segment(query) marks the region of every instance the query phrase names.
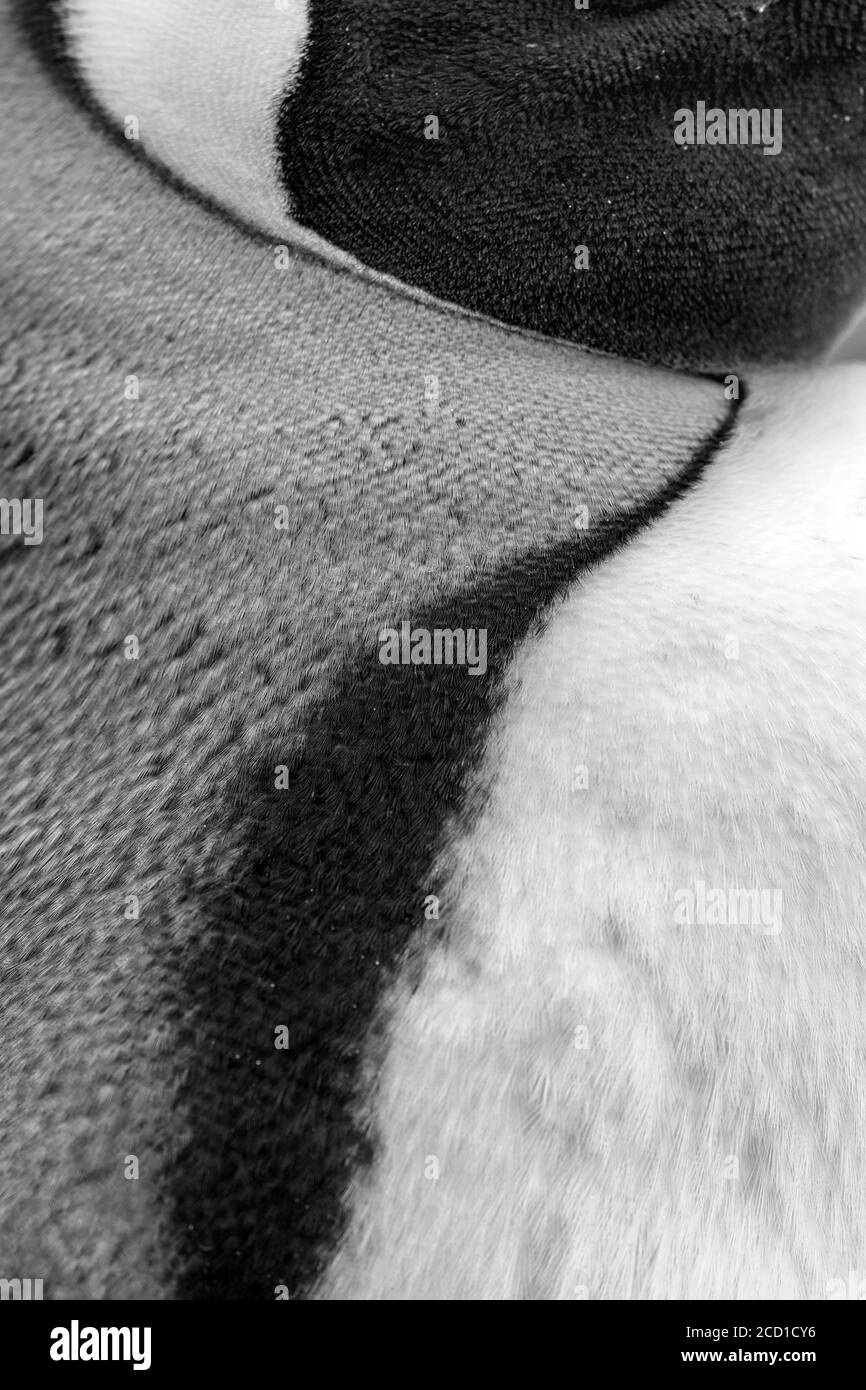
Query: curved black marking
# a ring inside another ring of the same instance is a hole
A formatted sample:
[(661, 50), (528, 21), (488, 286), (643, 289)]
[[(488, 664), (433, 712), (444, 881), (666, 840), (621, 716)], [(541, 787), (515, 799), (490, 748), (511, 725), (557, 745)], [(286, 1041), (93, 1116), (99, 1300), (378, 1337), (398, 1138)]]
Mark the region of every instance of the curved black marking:
[[(856, 0), (674, 0), (668, 4), (592, 0), (585, 12), (562, 0), (517, 5), (434, 0), (407, 9), (405, 0), (310, 0), (310, 30), (299, 73), (280, 111), (279, 144), (284, 178), (296, 219), (372, 268), (493, 318), (617, 354), (671, 365), (736, 370), (736, 363), (798, 360), (829, 346), (866, 292), (866, 5)], [(709, 107), (783, 108), (783, 151), (767, 158), (754, 146), (676, 146), (673, 115), (701, 100)], [(576, 245), (589, 247), (590, 269), (574, 269)], [(425, 118), (439, 121), (438, 139), (425, 138)]]
[[(430, 610), (406, 614), (415, 625), (488, 628), (488, 674), (478, 679), (455, 667), (383, 667), (377, 649), (354, 652), (326, 703), (317, 708), (302, 731), (286, 731), (302, 750), (290, 768), (290, 790), (274, 790), (274, 756), (264, 753), (256, 767), (240, 766), (226, 809), (228, 818), (245, 826), (241, 877), (198, 898), (202, 931), (181, 963), (180, 998), (184, 1002), (185, 1042), (175, 1065), (185, 1077), (179, 1102), (190, 1138), (169, 1174), (171, 1211), (183, 1269), (176, 1295), (191, 1299), (272, 1298), (279, 1282), (304, 1297), (325, 1265), (344, 1226), (342, 1198), (354, 1168), (371, 1160), (371, 1149), (353, 1119), (361, 1057), (385, 983), (423, 921), (423, 897), (444, 824), (450, 815), (471, 813), (462, 803), (468, 773), (483, 749), (485, 728), (502, 698), (500, 677), (520, 640), (554, 597), (663, 510), (689, 487), (733, 429), (737, 402), (724, 423), (693, 458), (681, 478), (639, 514), (612, 520), (601, 533), (545, 553), (530, 554), (472, 590), (455, 593)], [(290, 1027), (290, 1050), (274, 1050), (274, 1027)]]
[(11, 11), (20, 30), (60, 86), (70, 95), (79, 96), (80, 78), (75, 65), (67, 48), (61, 14), (60, 0), (11, 0)]

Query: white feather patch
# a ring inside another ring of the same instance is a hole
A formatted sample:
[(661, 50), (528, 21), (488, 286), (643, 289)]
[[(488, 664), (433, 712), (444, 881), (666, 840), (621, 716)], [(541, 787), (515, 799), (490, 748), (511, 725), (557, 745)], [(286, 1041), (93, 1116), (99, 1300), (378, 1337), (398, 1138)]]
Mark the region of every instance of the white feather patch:
[(122, 128), (136, 131), (145, 151), (193, 188), (268, 234), (284, 237), (290, 229), (289, 207), (279, 178), (274, 128), (280, 101), (297, 72), (307, 34), (307, 0), (290, 0), (286, 8), (276, 8), (273, 0), (111, 0), (65, 0), (65, 15), (69, 46), (93, 95)]

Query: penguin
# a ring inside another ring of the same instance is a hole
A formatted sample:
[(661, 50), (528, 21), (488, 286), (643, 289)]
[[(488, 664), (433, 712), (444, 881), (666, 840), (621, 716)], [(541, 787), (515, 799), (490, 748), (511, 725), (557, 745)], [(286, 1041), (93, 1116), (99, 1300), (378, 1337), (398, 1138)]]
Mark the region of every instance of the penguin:
[[(866, 542), (863, 365), (836, 361), (866, 299), (865, 7), (857, 0), (667, 4), (631, 0), (472, 6), (218, 0), (2, 0), (5, 224), (2, 261), (3, 733), (4, 978), (0, 1236), (7, 1280), (39, 1277), (47, 1299), (822, 1299), (866, 1259), (859, 1181), (864, 1155), (863, 717)], [(682, 141), (682, 110), (775, 112), (773, 158), (755, 143)], [(12, 524), (39, 500), (40, 542)]]

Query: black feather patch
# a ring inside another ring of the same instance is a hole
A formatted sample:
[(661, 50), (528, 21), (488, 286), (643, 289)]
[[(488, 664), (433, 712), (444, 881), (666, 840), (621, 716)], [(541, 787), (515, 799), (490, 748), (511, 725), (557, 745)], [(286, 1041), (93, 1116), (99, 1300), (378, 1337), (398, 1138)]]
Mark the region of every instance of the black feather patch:
[[(298, 80), (282, 105), (278, 137), (285, 182), (297, 220), (378, 270), (494, 318), (623, 355), (706, 370), (808, 357), (832, 340), (866, 290), (866, 9), (862, 0), (689, 0), (643, 4), (636, 0), (591, 0), (586, 10), (563, 0), (508, 4), (438, 0), (409, 8), (399, 0), (311, 0), (309, 37)], [(752, 144), (679, 146), (674, 140), (675, 112), (703, 101), (711, 107), (783, 111), (783, 148), (770, 158)]]

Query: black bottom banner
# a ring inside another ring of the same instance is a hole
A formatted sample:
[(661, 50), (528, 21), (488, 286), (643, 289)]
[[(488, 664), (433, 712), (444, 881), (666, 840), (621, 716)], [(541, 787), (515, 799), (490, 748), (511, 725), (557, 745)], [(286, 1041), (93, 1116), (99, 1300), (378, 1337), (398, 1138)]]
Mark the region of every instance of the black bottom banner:
[[(15, 1366), (18, 1376), (41, 1375), (53, 1383), (98, 1377), (108, 1370), (113, 1377), (139, 1374), (141, 1383), (165, 1383), (183, 1373), (224, 1378), (240, 1373), (258, 1376), (360, 1372), (376, 1375), (398, 1367), (401, 1379), (414, 1370), (404, 1354), (412, 1345), (413, 1327), (404, 1321), (385, 1338), (385, 1328), (354, 1324), (350, 1308), (334, 1309), (335, 1322), (320, 1322), (323, 1313), (309, 1303), (43, 1302), (6, 1298), (0, 1311), (5, 1367)], [(627, 1370), (653, 1373), (711, 1365), (807, 1366), (822, 1374), (857, 1367), (865, 1333), (860, 1299), (818, 1303), (752, 1302), (577, 1303), (560, 1326), (569, 1342), (559, 1349), (551, 1335), (523, 1342), (530, 1372), (539, 1376), (552, 1356), (566, 1352), (571, 1373)], [(461, 1337), (459, 1353), (447, 1323), (424, 1329), (429, 1313), (421, 1313), (416, 1346), (426, 1375), (433, 1374), (438, 1351), (443, 1374), (453, 1375), (457, 1356), (463, 1375), (468, 1370), (464, 1347), (476, 1340), (478, 1328), (459, 1325), (460, 1313), (436, 1315), (459, 1319), (453, 1334)], [(497, 1361), (487, 1336), (478, 1339), (479, 1368), (489, 1373)], [(503, 1353), (513, 1372), (515, 1347), (503, 1341)], [(388, 1341), (399, 1355), (388, 1356)]]

